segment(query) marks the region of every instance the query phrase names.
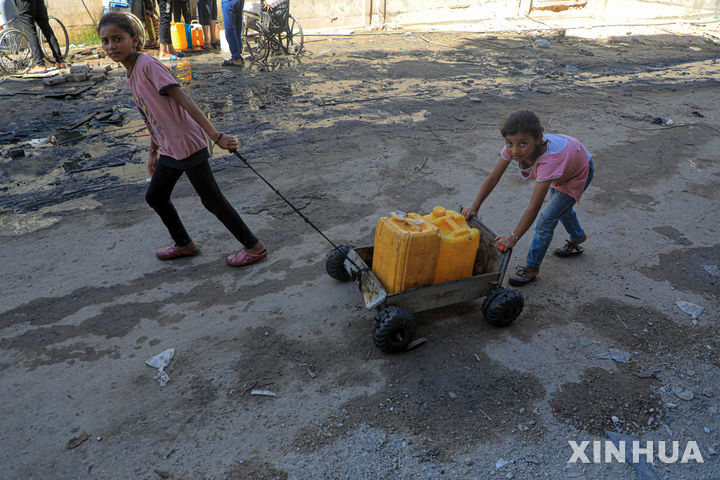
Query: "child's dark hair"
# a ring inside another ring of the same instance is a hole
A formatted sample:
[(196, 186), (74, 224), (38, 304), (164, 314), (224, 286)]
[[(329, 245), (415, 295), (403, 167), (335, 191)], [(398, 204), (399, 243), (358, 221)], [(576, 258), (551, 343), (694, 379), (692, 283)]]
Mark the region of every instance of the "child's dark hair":
[(544, 129), (538, 116), (533, 112), (529, 110), (518, 110), (509, 114), (500, 126), (500, 131), (502, 136), (505, 137), (508, 135), (515, 135), (519, 133), (527, 133), (532, 134), (533, 138), (538, 139), (542, 136)]
[(97, 25), (97, 30), (98, 34), (101, 28), (110, 25), (115, 25), (126, 32), (132, 37), (138, 36), (138, 32), (133, 22), (131, 21), (129, 16), (123, 13), (111, 12), (102, 16)]

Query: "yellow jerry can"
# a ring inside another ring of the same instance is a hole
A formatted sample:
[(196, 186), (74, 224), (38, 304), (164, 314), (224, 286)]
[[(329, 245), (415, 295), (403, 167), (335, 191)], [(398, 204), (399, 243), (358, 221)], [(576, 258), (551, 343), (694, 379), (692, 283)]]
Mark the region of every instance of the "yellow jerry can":
[(423, 217), (427, 222), (438, 227), (441, 240), (433, 283), (442, 282), (472, 276), (474, 264), (479, 244), (480, 232), (468, 226), (464, 217), (459, 213), (437, 205), (431, 213)]
[(420, 215), (413, 213), (392, 212), (392, 217), (382, 217), (378, 222), (375, 235), (375, 241), (372, 265), (372, 271), (389, 294), (433, 283), (440, 244), (439, 228), (424, 220)]

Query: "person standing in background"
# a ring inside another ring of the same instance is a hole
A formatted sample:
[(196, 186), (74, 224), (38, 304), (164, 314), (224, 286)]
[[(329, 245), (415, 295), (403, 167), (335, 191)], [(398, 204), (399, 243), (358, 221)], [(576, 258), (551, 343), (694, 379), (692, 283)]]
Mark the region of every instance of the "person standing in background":
[(16, 0), (16, 4), (19, 23), (27, 39), (32, 52), (34, 66), (26, 73), (43, 73), (47, 71), (44, 58), (36, 28), (35, 23), (39, 26), (42, 33), (48, 41), (55, 60), (55, 66), (58, 68), (64, 68), (62, 56), (57, 39), (49, 23), (47, 9), (43, 0)]
[(192, 20), (192, 17), (190, 13), (190, 9), (189, 0), (172, 0), (173, 6), (173, 18), (174, 22), (182, 22), (184, 18), (184, 23), (190, 24)]
[(225, 27), (225, 34), (231, 54), (231, 58), (223, 61), (221, 66), (234, 66), (243, 67), (242, 46), (242, 15), (244, 4), (244, 0), (221, 0), (222, 11)]
[(175, 61), (179, 57), (183, 57), (184, 53), (176, 51), (172, 43), (170, 30), (170, 26), (172, 13), (172, 0), (158, 0), (159, 16), (159, 49), (158, 58), (163, 61)]
[[(207, 50), (219, 47), (220, 43), (216, 30), (218, 12), (217, 5), (217, 0), (198, 0), (198, 18), (203, 30), (203, 35), (204, 41), (203, 48)], [(224, 20), (227, 24), (227, 19)]]

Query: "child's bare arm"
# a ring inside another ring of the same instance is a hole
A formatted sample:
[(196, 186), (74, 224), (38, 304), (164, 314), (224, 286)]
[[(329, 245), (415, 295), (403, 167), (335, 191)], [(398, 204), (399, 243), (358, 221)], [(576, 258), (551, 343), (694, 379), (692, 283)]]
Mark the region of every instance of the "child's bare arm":
[(473, 216), (477, 215), (480, 207), (489, 194), (492, 192), (507, 168), (510, 162), (505, 161), (501, 157), (498, 161), (492, 172), (490, 173), (481, 186), (476, 198), (470, 207), (464, 208), (462, 212), (466, 219), (469, 219)]
[(506, 248), (510, 248), (514, 246), (521, 237), (529, 230), (536, 218), (542, 206), (545, 197), (550, 187), (550, 181), (538, 181), (535, 185), (529, 204), (524, 213), (520, 221), (510, 235), (506, 236), (499, 236), (496, 238), (495, 245), (498, 249), (501, 245)]
[(217, 130), (207, 117), (185, 93), (179, 86), (173, 86), (166, 90), (167, 94), (172, 98), (186, 110), (193, 120), (198, 123), (213, 141), (219, 146), (227, 150), (237, 150), (241, 143), (234, 137), (217, 131)]

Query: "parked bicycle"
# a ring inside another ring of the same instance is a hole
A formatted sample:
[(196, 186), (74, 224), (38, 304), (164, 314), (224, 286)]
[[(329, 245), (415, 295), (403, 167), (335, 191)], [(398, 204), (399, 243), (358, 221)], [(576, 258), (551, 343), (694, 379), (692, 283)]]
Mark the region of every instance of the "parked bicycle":
[[(29, 70), (32, 63), (32, 52), (23, 30), (19, 23), (18, 14), (13, 0), (3, 0), (0, 10), (2, 26), (0, 26), (0, 69), (11, 74), (22, 74)], [(42, 32), (38, 24), (35, 24), (35, 28), (43, 55), (46, 60), (52, 63), (59, 61), (64, 62), (68, 55), (70, 47), (70, 43), (67, 29), (57, 17), (49, 16), (48, 21), (58, 43), (60, 57), (56, 58), (52, 51), (49, 40)]]
[(300, 23), (290, 12), (289, 0), (278, 0), (270, 1), (266, 0), (261, 3), (253, 2), (246, 3), (243, 14), (243, 35), (247, 49), (253, 61), (262, 61), (266, 60), (271, 51), (277, 54), (287, 54), (297, 56), (302, 53), (304, 44), (304, 36)]
[(14, 27), (15, 18), (2, 26), (0, 33), (0, 68), (5, 72), (9, 74), (21, 74), (26, 72), (30, 68), (32, 61), (31, 51), (27, 40), (22, 30)]

